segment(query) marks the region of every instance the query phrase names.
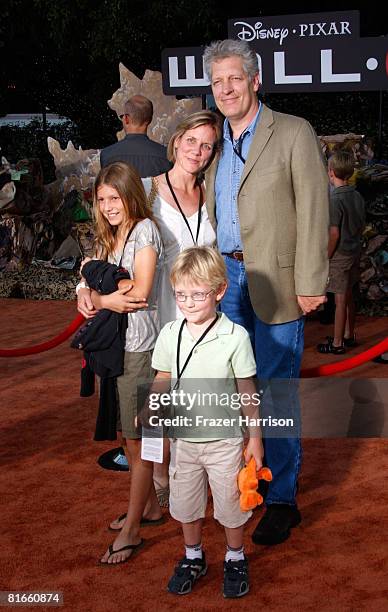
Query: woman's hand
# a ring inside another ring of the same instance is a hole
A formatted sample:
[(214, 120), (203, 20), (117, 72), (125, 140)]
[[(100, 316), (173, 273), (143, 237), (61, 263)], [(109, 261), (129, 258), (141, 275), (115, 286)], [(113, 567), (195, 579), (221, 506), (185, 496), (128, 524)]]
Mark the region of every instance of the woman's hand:
[(88, 288), (82, 288), (78, 290), (77, 301), (77, 311), (81, 314), (87, 319), (93, 318), (96, 315), (97, 311), (94, 306), (91, 297), (91, 290)]
[(148, 305), (145, 298), (131, 296), (131, 294), (127, 295), (128, 287), (125, 287), (114, 292), (108, 295), (100, 295), (99, 298), (101, 308), (108, 309), (120, 314), (129, 313), (147, 307)]

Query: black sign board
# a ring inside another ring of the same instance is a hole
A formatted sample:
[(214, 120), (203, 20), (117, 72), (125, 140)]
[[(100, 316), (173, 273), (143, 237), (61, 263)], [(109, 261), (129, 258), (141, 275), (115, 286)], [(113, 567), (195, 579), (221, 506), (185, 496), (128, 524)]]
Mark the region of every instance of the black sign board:
[[(263, 91), (267, 93), (384, 90), (388, 89), (388, 37), (359, 37), (359, 11), (338, 12), (252, 18), (235, 18), (228, 21), (228, 37), (249, 41), (257, 53)], [(204, 74), (202, 57), (203, 47), (165, 49), (162, 54), (163, 92), (169, 95), (198, 95), (210, 93), (209, 82)]]

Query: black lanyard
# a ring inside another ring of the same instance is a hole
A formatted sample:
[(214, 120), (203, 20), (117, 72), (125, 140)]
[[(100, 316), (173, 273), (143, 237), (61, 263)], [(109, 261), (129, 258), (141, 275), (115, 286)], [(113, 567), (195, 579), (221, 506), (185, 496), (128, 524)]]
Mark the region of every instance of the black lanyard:
[(196, 238), (194, 238), (191, 228), (186, 216), (183, 211), (180, 205), (172, 186), (167, 171), (165, 174), (166, 181), (175, 202), (188, 228), (193, 241), (194, 245), (197, 246), (200, 228), (201, 220), (201, 212), (203, 200), (202, 189), (199, 184), (199, 190), (200, 192), (199, 196), (198, 213), (197, 225)]
[(232, 146), (235, 153), (239, 158), (242, 162), (244, 165), (246, 161), (246, 160), (242, 155), (242, 149), (243, 141), (245, 137), (249, 132), (247, 131), (243, 132), (240, 136), (236, 142), (236, 145), (234, 145), (233, 133), (230, 124), (228, 124), (229, 126), (229, 133), (231, 141)]
[(178, 336), (177, 351), (176, 361), (177, 373), (177, 380), (174, 386), (174, 389), (178, 388), (180, 380), (193, 354), (195, 349), (201, 342), (210, 331), (216, 323), (218, 319), (218, 314), (216, 316), (193, 346), (181, 370), (180, 367), (180, 351), (183, 329), (186, 323), (186, 319), (183, 320), (180, 328)]

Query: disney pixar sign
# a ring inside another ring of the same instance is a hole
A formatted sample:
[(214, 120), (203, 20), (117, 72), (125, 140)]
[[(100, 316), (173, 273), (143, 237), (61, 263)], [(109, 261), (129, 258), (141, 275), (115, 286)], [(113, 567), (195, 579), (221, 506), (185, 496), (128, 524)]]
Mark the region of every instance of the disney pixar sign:
[[(257, 54), (262, 88), (266, 93), (383, 90), (388, 89), (388, 37), (359, 37), (359, 11), (335, 12), (253, 18), (235, 18), (228, 21), (228, 37), (248, 41)], [(163, 92), (168, 95), (197, 95), (210, 93), (209, 81), (204, 73), (202, 57), (203, 47), (166, 49), (162, 53)]]

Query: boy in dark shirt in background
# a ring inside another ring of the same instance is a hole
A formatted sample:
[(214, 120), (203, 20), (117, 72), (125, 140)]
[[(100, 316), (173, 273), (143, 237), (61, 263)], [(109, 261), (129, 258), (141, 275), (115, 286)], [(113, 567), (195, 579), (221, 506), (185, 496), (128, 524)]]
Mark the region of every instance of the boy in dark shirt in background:
[(330, 198), (330, 222), (328, 251), (329, 263), (329, 278), (327, 291), (335, 294), (335, 302), (336, 306), (334, 328), (334, 337), (328, 337), (326, 343), (318, 344), (317, 348), (320, 353), (344, 354), (346, 347), (356, 346), (354, 327), (355, 323), (355, 307), (353, 297), (353, 287), (359, 278), (359, 267), (361, 247), (361, 238), (365, 225), (365, 205), (362, 196), (348, 182), (354, 171), (354, 159), (352, 154), (343, 150), (334, 153), (328, 160), (328, 171), (330, 182), (333, 188)]

